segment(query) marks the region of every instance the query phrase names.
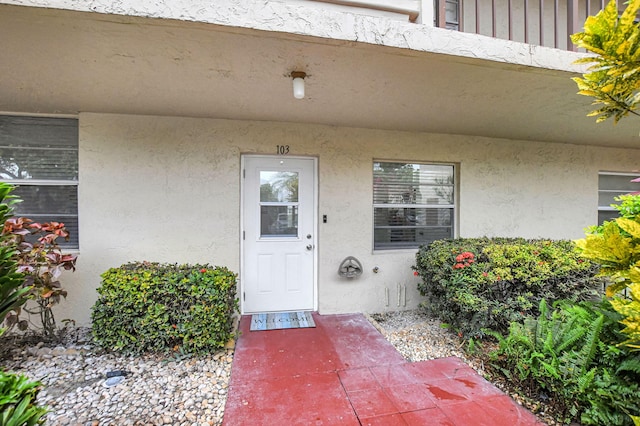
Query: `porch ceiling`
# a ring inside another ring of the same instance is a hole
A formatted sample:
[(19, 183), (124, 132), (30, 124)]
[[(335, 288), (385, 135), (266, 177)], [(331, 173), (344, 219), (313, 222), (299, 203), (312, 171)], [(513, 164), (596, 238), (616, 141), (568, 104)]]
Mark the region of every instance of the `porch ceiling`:
[[(81, 111), (317, 123), (342, 126), (458, 134), (607, 146), (640, 148), (640, 120), (629, 118), (614, 126), (610, 123), (597, 124), (585, 115), (590, 109), (590, 99), (575, 94), (577, 89), (567, 73), (364, 44), (201, 24), (0, 5), (0, 111), (39, 113), (76, 113)], [(308, 74), (305, 100), (293, 99), (289, 72), (300, 69)]]

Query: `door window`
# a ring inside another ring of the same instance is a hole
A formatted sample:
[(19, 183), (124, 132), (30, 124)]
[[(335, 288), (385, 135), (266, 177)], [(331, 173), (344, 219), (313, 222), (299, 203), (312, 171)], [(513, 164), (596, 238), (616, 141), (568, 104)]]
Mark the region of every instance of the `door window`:
[(261, 237), (298, 237), (298, 209), (299, 205), (298, 192), (298, 187), (299, 179), (298, 172), (280, 171), (260, 171), (260, 227)]

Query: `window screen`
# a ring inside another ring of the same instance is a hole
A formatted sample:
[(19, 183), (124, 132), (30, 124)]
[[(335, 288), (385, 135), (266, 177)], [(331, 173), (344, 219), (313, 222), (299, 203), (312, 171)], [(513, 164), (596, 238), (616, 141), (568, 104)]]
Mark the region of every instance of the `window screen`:
[(373, 180), (374, 250), (405, 248), (415, 248), (439, 239), (454, 237), (455, 198), (454, 165), (383, 162), (373, 162)]
[(14, 206), (15, 214), (40, 222), (58, 221), (65, 224), (70, 233), (70, 241), (57, 240), (61, 247), (78, 249), (78, 202), (77, 197), (78, 175), (78, 124), (77, 119), (42, 117), (0, 116), (0, 180), (17, 186), (13, 194), (24, 201)]

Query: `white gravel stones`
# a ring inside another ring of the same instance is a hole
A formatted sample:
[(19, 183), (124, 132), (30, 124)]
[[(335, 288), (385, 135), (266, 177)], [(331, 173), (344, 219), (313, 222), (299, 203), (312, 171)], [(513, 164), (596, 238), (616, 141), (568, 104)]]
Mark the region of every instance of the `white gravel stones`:
[(442, 326), (440, 321), (430, 317), (418, 310), (391, 312), (369, 315), (365, 315), (369, 320), (406, 359), (413, 362), (453, 356), (459, 357), (482, 375), (486, 375), (483, 366), (476, 361), (467, 357), (461, 344), (451, 332)]
[[(158, 356), (125, 357), (104, 353), (89, 343), (88, 330), (77, 330), (65, 345), (52, 348), (40, 344), (16, 348), (9, 356), (0, 362), (5, 369), (21, 373), (44, 384), (44, 389), (39, 393), (38, 402), (49, 407), (52, 411), (47, 415), (47, 424), (65, 426), (122, 425), (218, 425), (222, 423), (233, 354), (233, 350), (225, 349), (206, 356), (174, 361)], [(111, 387), (105, 387), (106, 372), (120, 370), (129, 372), (122, 382)]]

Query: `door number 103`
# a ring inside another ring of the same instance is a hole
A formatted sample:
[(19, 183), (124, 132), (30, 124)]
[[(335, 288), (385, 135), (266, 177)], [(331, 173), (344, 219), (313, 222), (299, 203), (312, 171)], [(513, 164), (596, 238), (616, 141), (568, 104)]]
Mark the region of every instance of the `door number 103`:
[(276, 145), (278, 155), (285, 155), (289, 154), (290, 150), (290, 146), (288, 145)]

